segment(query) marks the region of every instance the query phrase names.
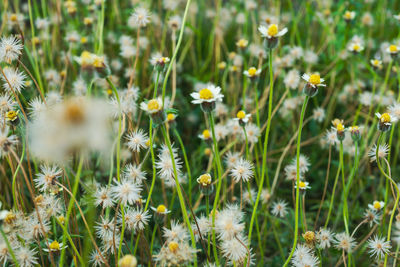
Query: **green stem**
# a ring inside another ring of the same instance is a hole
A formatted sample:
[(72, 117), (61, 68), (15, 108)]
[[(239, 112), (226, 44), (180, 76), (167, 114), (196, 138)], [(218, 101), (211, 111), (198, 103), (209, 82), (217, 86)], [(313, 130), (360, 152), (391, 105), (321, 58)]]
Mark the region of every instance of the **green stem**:
[(251, 238), (254, 221), (257, 215), (257, 209), (260, 199), (263, 187), (264, 179), (266, 175), (267, 181), (267, 185), (269, 189), (268, 171), (267, 164), (266, 159), (267, 161), (267, 152), (269, 136), (272, 114), (273, 90), (274, 82), (273, 84), (272, 55), (272, 48), (269, 51), (269, 72), (270, 76), (269, 97), (268, 114), (267, 125), (265, 135), (263, 152), (262, 163), (262, 168), (260, 181), (258, 185), (258, 191), (256, 200), (254, 204), (252, 215), (249, 227), (249, 232), (248, 239), (251, 243)]
[(300, 181), (300, 163), (299, 159), (300, 155), (300, 150), (301, 136), (304, 117), (306, 108), (309, 98), (309, 96), (306, 96), (303, 103), (300, 119), (298, 133), (297, 145), (296, 154), (296, 203), (295, 216), (294, 237), (292, 249), (284, 265), (284, 267), (286, 267), (289, 263), (292, 257), (294, 252), (297, 245), (298, 233), (299, 211), (300, 193), (299, 189), (301, 188), (299, 187)]
[[(189, 218), (186, 208), (185, 203), (181, 189), (181, 186), (178, 180), (178, 175), (176, 167), (175, 160), (171, 144), (166, 129), (165, 124), (161, 127), (164, 138), (169, 150), (173, 168), (176, 187), (181, 208), (184, 219), (189, 230), (192, 242), (192, 247), (195, 251), (196, 249), (196, 243), (195, 239)], [(194, 265), (197, 266), (197, 257), (194, 257)]]
[(189, 202), (191, 205), (192, 201), (192, 180), (190, 167), (186, 152), (184, 145), (179, 133), (176, 128), (173, 129), (174, 133), (177, 138), (179, 143), (181, 147), (182, 152), (184, 157), (185, 164), (188, 176), (189, 182), (189, 193), (188, 191), (189, 198)]
[[(74, 205), (74, 200), (78, 190), (83, 164), (84, 159), (83, 155), (81, 155), (78, 167), (76, 174), (72, 192), (73, 196), (71, 196), (68, 206), (67, 213), (65, 219), (64, 225), (65, 227), (63, 230), (63, 244), (65, 244), (67, 239), (67, 235), (69, 220), (70, 214), (71, 216), (72, 209)], [(65, 254), (66, 250), (65, 249), (61, 251), (60, 261), (59, 262), (59, 266), (64, 266)]]

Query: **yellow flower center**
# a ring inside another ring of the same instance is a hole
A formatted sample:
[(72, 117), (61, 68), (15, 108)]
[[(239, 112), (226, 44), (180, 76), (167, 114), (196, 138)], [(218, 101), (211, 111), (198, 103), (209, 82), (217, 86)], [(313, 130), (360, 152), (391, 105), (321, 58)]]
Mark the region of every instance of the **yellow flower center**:
[(248, 42), (248, 41), (244, 39), (240, 39), (237, 43), (237, 45), (241, 48), (243, 48), (247, 46)]
[(309, 79), (309, 83), (314, 84), (312, 85), (316, 85), (320, 84), (321, 80), (320, 79), (320, 75), (318, 74), (312, 74)]
[(307, 243), (313, 242), (315, 239), (315, 233), (312, 231), (308, 231), (304, 233), (303, 236), (303, 237)]
[(175, 119), (175, 115), (173, 113), (169, 113), (168, 115), (167, 113), (167, 120), (169, 121), (173, 121)]
[(173, 241), (169, 243), (168, 246), (169, 250), (173, 253), (175, 253), (179, 248), (179, 244), (176, 242)]
[(344, 18), (349, 20), (350, 19), (352, 18), (352, 13), (350, 11), (346, 11), (344, 15)]
[(60, 215), (57, 219), (59, 220), (61, 224), (64, 224), (65, 218), (63, 215)]
[(16, 215), (12, 212), (8, 212), (4, 220), (5, 220), (5, 222), (9, 224), (13, 222), (16, 218)]
[(206, 148), (204, 151), (204, 153), (206, 156), (210, 156), (212, 151), (211, 150), (210, 148)]
[(87, 43), (87, 38), (85, 37), (81, 37), (81, 43), (83, 44)]
[(389, 114), (387, 113), (385, 113), (381, 115), (380, 121), (383, 123), (389, 123), (391, 120), (391, 118)]
[(222, 70), (225, 69), (226, 65), (226, 62), (221, 62), (219, 63), (218, 64), (218, 68)]
[(96, 68), (100, 68), (104, 67), (104, 57), (96, 56), (94, 56), (93, 66)]
[(18, 17), (17, 16), (16, 14), (12, 14), (10, 17), (10, 20), (14, 22), (16, 22)]
[(299, 184), (299, 188), (306, 188), (306, 183), (302, 181), (300, 181)]
[(273, 37), (277, 35), (278, 33), (278, 26), (275, 24), (271, 24), (268, 28), (268, 35), (272, 36)]
[(166, 206), (161, 204), (161, 205), (158, 206), (156, 210), (158, 213), (165, 213), (166, 211)]
[(155, 99), (153, 99), (149, 101), (147, 105), (148, 106), (148, 110), (151, 111), (159, 110), (160, 108), (160, 106), (157, 100)]
[(211, 183), (211, 176), (208, 174), (204, 174), (200, 176), (199, 179), (199, 183), (203, 185), (210, 185)]
[(49, 246), (50, 249), (53, 250), (60, 250), (60, 245), (57, 241), (53, 241)]
[(209, 139), (211, 136), (210, 131), (206, 129), (206, 130), (203, 131), (202, 134), (205, 139)]
[(344, 131), (344, 127), (342, 123), (338, 123), (336, 127), (337, 131), (339, 132), (343, 132)]
[(15, 111), (11, 110), (12, 111), (8, 111), (6, 114), (6, 120), (11, 121), (13, 121), (17, 119), (18, 117), (18, 113)]
[(394, 53), (398, 51), (398, 49), (396, 45), (390, 45), (389, 47), (389, 51), (392, 53)]
[(359, 127), (357, 126), (351, 126), (350, 129), (351, 132), (354, 132), (359, 131)]
[(205, 99), (206, 100), (211, 99), (213, 98), (213, 94), (209, 89), (205, 88), (201, 90), (200, 90), (199, 94), (201, 99)]
[(246, 115), (246, 113), (242, 110), (241, 110), (237, 113), (236, 117), (239, 119), (244, 119)]
[(81, 55), (81, 61), (82, 65), (87, 65), (91, 63), (93, 59), (93, 54), (87, 51), (83, 51)]
[(359, 51), (361, 48), (359, 44), (354, 44), (353, 47), (354, 52), (355, 51)]
[(380, 63), (380, 61), (376, 59), (374, 61), (373, 59), (373, 64), (374, 66), (378, 66)]
[(373, 205), (375, 209), (379, 210), (380, 208), (381, 210), (381, 205), (379, 201), (374, 201)]
[(137, 265), (137, 258), (132, 255), (125, 255), (123, 258), (122, 257), (118, 263), (119, 266), (124, 267), (136, 267)]
[(252, 67), (248, 69), (248, 73), (250, 77), (251, 75), (251, 77), (256, 75), (257, 71), (258, 70), (254, 67)]

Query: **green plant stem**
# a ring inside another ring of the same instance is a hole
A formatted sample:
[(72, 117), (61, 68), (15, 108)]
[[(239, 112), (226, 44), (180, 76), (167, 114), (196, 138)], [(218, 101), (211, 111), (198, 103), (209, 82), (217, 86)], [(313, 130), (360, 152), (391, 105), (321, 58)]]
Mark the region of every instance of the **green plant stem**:
[[(383, 136), (382, 132), (381, 132), (378, 139), (376, 147), (376, 159), (377, 165), (381, 173), (386, 177), (389, 182), (391, 182), (396, 189), (397, 193), (395, 204), (393, 207), (389, 223), (388, 231), (387, 236), (387, 241), (391, 242), (390, 241), (391, 237), (391, 232), (393, 220), (399, 201), (400, 196), (400, 192), (398, 187), (396, 183), (390, 176), (385, 173), (380, 163), (379, 153), (379, 149), (380, 143), (383, 137)], [(388, 266), (387, 265), (388, 258), (388, 254), (385, 254), (384, 267)]]
[(217, 207), (218, 205), (221, 188), (222, 180), (222, 166), (216, 137), (215, 130), (215, 125), (214, 118), (212, 113), (210, 113), (209, 116), (210, 120), (210, 124), (212, 132), (213, 141), (214, 149), (214, 160), (216, 161), (218, 177), (217, 182), (217, 187), (212, 212), (212, 233), (213, 249), (216, 265), (219, 265), (218, 253), (217, 251), (216, 244), (215, 223), (215, 219)]
[(309, 96), (306, 96), (304, 100), (301, 112), (299, 125), (298, 134), (296, 153), (296, 201), (295, 218), (294, 233), (294, 237), (292, 249), (284, 265), (286, 267), (289, 263), (292, 257), (294, 252), (297, 245), (298, 233), (299, 211), (300, 193), (299, 189), (300, 190), (299, 186), (300, 182), (300, 160), (299, 162), (300, 154), (300, 150), (301, 136), (304, 117), (306, 108), (309, 98)]
[[(65, 219), (64, 225), (65, 227), (63, 230), (63, 244), (65, 244), (67, 239), (67, 234), (69, 222), (69, 220), (74, 204), (74, 200), (78, 190), (83, 164), (84, 159), (83, 155), (81, 155), (78, 167), (76, 174), (72, 192), (73, 196), (71, 196), (68, 206), (67, 213)], [(64, 266), (65, 254), (66, 250), (65, 249), (61, 251), (60, 261), (59, 262), (59, 266)]]
[(189, 203), (191, 206), (192, 202), (192, 180), (190, 166), (187, 156), (186, 150), (180, 135), (176, 128), (174, 128), (173, 131), (181, 147), (182, 152), (184, 159), (187, 172), (189, 181), (189, 193), (188, 191), (189, 199)]
[[(174, 172), (174, 177), (176, 185), (176, 188), (181, 207), (182, 213), (188, 229), (189, 229), (190, 234), (192, 242), (192, 247), (195, 251), (196, 249), (196, 242), (191, 225), (188, 214), (186, 209), (185, 202), (184, 198), (182, 193), (180, 184), (178, 180), (178, 175), (175, 162), (174, 155), (170, 141), (166, 129), (165, 125), (161, 126), (161, 127), (164, 138), (169, 150), (173, 168)], [(197, 266), (197, 257), (195, 257), (194, 260), (194, 265)]]
[(268, 173), (267, 162), (266, 163), (267, 158), (267, 154), (269, 135), (271, 123), (272, 115), (273, 92), (274, 82), (273, 84), (272, 56), (272, 48), (269, 51), (269, 70), (270, 78), (269, 95), (268, 114), (267, 125), (265, 135), (263, 152), (262, 163), (261, 177), (258, 186), (258, 191), (255, 203), (254, 202), (253, 210), (249, 227), (249, 232), (248, 239), (250, 243), (251, 241), (252, 230), (254, 223), (255, 218), (256, 220), (257, 214), (257, 209), (260, 199), (263, 188), (264, 179), (266, 176), (267, 182), (268, 189), (269, 187)]

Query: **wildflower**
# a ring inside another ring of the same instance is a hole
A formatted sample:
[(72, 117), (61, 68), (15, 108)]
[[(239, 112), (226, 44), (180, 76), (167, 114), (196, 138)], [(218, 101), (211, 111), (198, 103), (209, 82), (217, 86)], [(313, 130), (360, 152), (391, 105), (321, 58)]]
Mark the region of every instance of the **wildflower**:
[(350, 11), (346, 10), (343, 16), (344, 20), (348, 23), (352, 21), (353, 20), (354, 20), (356, 13), (354, 11)]
[(119, 230), (116, 227), (115, 221), (113, 219), (109, 219), (102, 217), (100, 217), (100, 221), (95, 223), (97, 224), (94, 226), (96, 234), (99, 238), (104, 239), (112, 237), (110, 238), (112, 238), (114, 234), (114, 230), (117, 234)]
[(323, 121), (325, 117), (325, 110), (323, 108), (319, 107), (313, 110), (313, 117), (316, 121), (320, 123), (323, 122)]
[[(257, 143), (259, 138), (261, 134), (260, 132), (260, 128), (256, 125), (252, 123), (248, 123), (245, 129), (248, 141), (250, 144)], [(243, 132), (241, 132), (243, 141), (245, 137), (246, 136), (242, 136), (244, 135)]]
[(158, 214), (164, 215), (170, 213), (171, 211), (167, 209), (167, 207), (165, 205), (161, 204), (157, 206), (157, 208), (152, 207), (150, 208)]
[(9, 129), (9, 127), (7, 126), (0, 128), (0, 158), (4, 157), (6, 155), (10, 152), (11, 149), (13, 149), (14, 145), (17, 144), (17, 136), (15, 135), (8, 135)]
[(101, 205), (103, 209), (106, 208), (111, 207), (113, 206), (113, 202), (111, 190), (109, 187), (98, 187), (95, 192), (94, 194), (96, 207)]
[(115, 183), (111, 188), (112, 195), (115, 200), (119, 202), (120, 201), (122, 205), (127, 205), (127, 204), (131, 205), (135, 203), (140, 197), (141, 187), (137, 184), (136, 184), (131, 180), (126, 179), (128, 178), (124, 178), (119, 181), (115, 180), (114, 179)]
[(44, 249), (44, 251), (49, 252), (58, 252), (67, 247), (66, 245), (63, 245), (63, 243), (59, 243), (59, 242), (55, 240), (53, 241), (49, 244), (49, 245), (47, 249)]
[(171, 220), (171, 225), (170, 229), (166, 227), (163, 227), (163, 237), (169, 242), (174, 241), (178, 242), (187, 241), (189, 237), (188, 231), (187, 230), (184, 225), (178, 222), (173, 220), (172, 222)]
[(129, 26), (133, 26), (144, 27), (150, 22), (150, 15), (147, 9), (141, 7), (137, 7), (139, 8), (136, 8), (131, 16), (131, 18), (135, 24), (135, 25), (130, 24)]
[(137, 265), (137, 260), (135, 256), (131, 255), (125, 255), (125, 256), (121, 258), (118, 262), (118, 266), (125, 267), (136, 267)]
[(348, 47), (348, 50), (353, 53), (356, 54), (357, 54), (364, 50), (364, 46), (361, 43), (357, 42), (351, 42)]
[(320, 229), (317, 233), (316, 237), (318, 245), (318, 247), (323, 248), (321, 249), (330, 248), (332, 240), (333, 240), (332, 236), (332, 232), (329, 229), (321, 228)]
[(9, 64), (13, 61), (19, 58), (22, 53), (23, 46), (21, 43), (20, 39), (14, 36), (9, 36), (11, 37), (2, 37), (0, 40), (0, 62), (5, 62)]
[(386, 50), (386, 52), (390, 54), (392, 57), (396, 57), (399, 52), (400, 52), (400, 48), (396, 45), (392, 44), (393, 45), (389, 45), (389, 46)]
[(316, 236), (314, 232), (312, 231), (307, 231), (303, 234), (302, 235), (308, 245), (312, 245), (314, 244), (316, 240)]
[(221, 69), (221, 71), (225, 69), (227, 65), (228, 64), (224, 61), (220, 62), (219, 62), (217, 66), (220, 71)]
[(318, 258), (313, 255), (313, 253), (309, 247), (303, 244), (297, 244), (295, 251), (293, 253), (293, 257), (291, 261), (293, 265), (293, 266), (310, 267), (315, 267), (319, 266), (319, 262)]
[(55, 165), (51, 166), (43, 165), (40, 168), (42, 173), (36, 174), (36, 178), (34, 180), (36, 184), (36, 187), (38, 187), (40, 191), (44, 192), (42, 191), (50, 190), (54, 192), (58, 192), (58, 186), (55, 182), (60, 178), (62, 174), (62, 170), (56, 166)]
[(374, 69), (382, 69), (382, 61), (378, 59), (371, 59), (370, 62), (371, 64)]
[(215, 223), (215, 230), (218, 234), (218, 238), (221, 240), (228, 240), (233, 239), (243, 231), (245, 226), (242, 221), (244, 215), (237, 205), (229, 205), (221, 211), (216, 215), (217, 217)]
[(247, 47), (249, 42), (247, 41), (249, 40), (244, 39), (240, 39), (236, 42), (236, 46), (237, 46), (241, 49), (243, 50)]
[(345, 130), (344, 126), (341, 121), (339, 124), (338, 122), (335, 126), (338, 140), (341, 141), (343, 141), (345, 137)]
[[(299, 165), (300, 173), (304, 173), (308, 171), (309, 167), (312, 164), (309, 162), (309, 158), (307, 156), (300, 154), (299, 159)], [(292, 166), (297, 167), (297, 159), (295, 156), (292, 161)]]
[(26, 86), (25, 80), (26, 78), (25, 74), (24, 74), (13, 68), (9, 67), (6, 67), (2, 70), (4, 71), (4, 75), (0, 76), (4, 83), (3, 87), (7, 92), (11, 92), (20, 93), (22, 89)]
[[(144, 230), (145, 226), (147, 225), (151, 215), (150, 215), (148, 210), (144, 211), (141, 209), (133, 209), (129, 208), (126, 210), (125, 217), (125, 222), (128, 229), (132, 231), (140, 231)], [(120, 221), (122, 224), (122, 218), (121, 216)]]
[(382, 210), (385, 204), (383, 201), (375, 201), (371, 204), (368, 204), (368, 208), (372, 210), (377, 212), (381, 210), (381, 208)]
[(337, 249), (346, 251), (347, 252), (351, 252), (354, 247), (356, 243), (353, 237), (352, 237), (345, 233), (340, 233), (335, 235), (335, 240), (333, 241)]
[(261, 25), (257, 28), (261, 34), (262, 37), (265, 38), (266, 42), (265, 43), (267, 48), (272, 49), (276, 47), (277, 46), (279, 37), (281, 37), (288, 32), (287, 28), (283, 28), (280, 32), (277, 24), (271, 24), (267, 26), (268, 27)]
[(139, 129), (127, 135), (126, 138), (128, 141), (127, 146), (128, 144), (129, 149), (130, 149), (134, 152), (140, 152), (142, 148), (143, 149), (147, 148), (147, 141), (149, 140), (147, 134), (141, 129)]
[(242, 158), (239, 159), (239, 160), (233, 167), (230, 171), (230, 173), (235, 182), (243, 181), (246, 182), (250, 180), (254, 175), (253, 171), (254, 167), (252, 163)]
[(369, 223), (369, 225), (371, 228), (373, 224), (379, 224), (381, 217), (376, 211), (369, 208), (364, 212), (363, 216), (367, 223)]
[(275, 201), (272, 205), (271, 213), (275, 216), (278, 216), (282, 218), (286, 216), (288, 212), (287, 207), (288, 203), (286, 201), (282, 200), (277, 200), (279, 201)]
[(161, 152), (158, 155), (158, 159), (155, 164), (157, 169), (158, 169), (158, 174), (164, 181), (167, 185), (172, 187), (176, 185), (175, 179), (175, 175), (173, 165), (173, 160), (172, 162), (173, 159), (175, 163), (175, 167), (177, 174), (177, 178), (179, 182), (181, 182), (182, 176), (182, 172), (181, 170), (182, 166), (182, 162), (180, 158), (178, 157), (177, 150), (176, 148), (172, 147), (172, 151), (173, 157), (171, 157), (171, 155), (169, 151), (169, 149), (164, 143), (161, 148)]
[(236, 117), (235, 119), (234, 117), (234, 120), (239, 122), (239, 123), (243, 128), (246, 125), (249, 120), (251, 116), (251, 114), (246, 114), (246, 112), (242, 110), (241, 110), (237, 112)]
[(378, 130), (383, 131), (388, 131), (390, 128), (392, 124), (397, 118), (393, 117), (388, 113), (384, 113), (382, 114), (378, 113), (374, 114), (377, 116), (379, 120), (378, 125)]
[(234, 152), (228, 151), (225, 156), (225, 162), (228, 168), (229, 169), (233, 168), (239, 160), (240, 156), (240, 153), (236, 152)]
[[(247, 249), (248, 243), (247, 238), (242, 235), (240, 235), (235, 238), (228, 240), (223, 240), (221, 247), (222, 253), (225, 258), (227, 258), (231, 265), (235, 264), (244, 265), (244, 261), (246, 260), (248, 252), (247, 253)], [(249, 255), (248, 260), (251, 261), (251, 255)]]
[(170, 58), (168, 57), (164, 57), (160, 55), (162, 54), (158, 54), (155, 56), (151, 58), (150, 63), (154, 66), (157, 71), (162, 71), (165, 69), (166, 63), (167, 65), (170, 61)]
[[(299, 183), (299, 189), (304, 192), (308, 189), (311, 189), (310, 185), (309, 187), (309, 182), (301, 181)], [(295, 185), (295, 188), (297, 188), (297, 185)]]
[(210, 131), (208, 129), (204, 129), (206, 130), (203, 130), (202, 134), (198, 135), (199, 138), (205, 141), (209, 141), (213, 139), (212, 138)]
[(36, 257), (37, 251), (34, 249), (32, 249), (32, 250), (26, 247), (22, 246), (19, 247), (19, 248), (14, 251), (16, 258), (20, 266), (25, 266), (23, 267), (32, 266), (38, 264), (38, 260), (37, 255)]
[(215, 106), (216, 102), (222, 102), (222, 98), (225, 97), (220, 93), (221, 89), (221, 88), (217, 86), (210, 85), (206, 88), (202, 88), (199, 92), (195, 92), (190, 94), (193, 99), (192, 102), (194, 104), (200, 104), (203, 111), (205, 112), (209, 112), (215, 109)]
[(158, 254), (154, 256), (156, 261), (158, 262), (160, 266), (188, 266), (193, 260), (195, 256), (196, 251), (189, 246), (187, 242), (178, 242), (172, 241), (170, 242), (166, 242), (162, 247)]
[(142, 102), (140, 106), (140, 108), (150, 115), (156, 125), (162, 124), (165, 120), (165, 113), (163, 110), (163, 106), (162, 99), (160, 98), (155, 98), (157, 99), (152, 99), (147, 102)]
[(132, 164), (128, 164), (127, 166), (126, 164), (124, 171), (123, 170), (123, 175), (126, 179), (130, 179), (139, 184), (143, 182), (142, 181), (146, 179), (145, 174), (146, 176), (146, 172), (141, 170), (141, 166), (134, 165)]
[(13, 126), (17, 126), (19, 123), (19, 110), (15, 111), (13, 110), (9, 110), (5, 115), (6, 122)]
[(249, 80), (255, 81), (253, 80), (257, 79), (261, 72), (261, 69), (257, 69), (254, 67), (250, 67), (249, 69), (244, 71), (243, 74), (249, 78), (251, 79)]
[(369, 239), (367, 243), (369, 250), (368, 252), (371, 254), (371, 257), (375, 256), (378, 259), (380, 259), (390, 252), (391, 246), (390, 241), (385, 241), (385, 239), (383, 238), (379, 238), (378, 235), (373, 236), (375, 237)]
[(300, 75), (298, 70), (294, 69), (292, 69), (285, 75), (284, 82), (285, 86), (291, 89), (296, 89), (298, 86), (300, 82)]
[(318, 87), (322, 86), (324, 87), (327, 85), (323, 84), (324, 80), (324, 79), (321, 78), (319, 74), (315, 73), (311, 75), (305, 74), (303, 74), (302, 77), (307, 82), (303, 89), (303, 92), (307, 95), (311, 97), (315, 96), (318, 92)]
[(356, 142), (360, 140), (361, 138), (360, 127), (358, 126), (352, 126), (350, 127), (349, 128), (349, 129), (351, 136), (353, 140), (354, 141)]
[(111, 116), (111, 108), (103, 101), (99, 99), (74, 97), (59, 103), (54, 103), (51, 108), (47, 108), (45, 111), (41, 112), (39, 116), (28, 124), (30, 135), (30, 149), (37, 157), (50, 162), (63, 162), (72, 152), (105, 151), (111, 146), (109, 120)]

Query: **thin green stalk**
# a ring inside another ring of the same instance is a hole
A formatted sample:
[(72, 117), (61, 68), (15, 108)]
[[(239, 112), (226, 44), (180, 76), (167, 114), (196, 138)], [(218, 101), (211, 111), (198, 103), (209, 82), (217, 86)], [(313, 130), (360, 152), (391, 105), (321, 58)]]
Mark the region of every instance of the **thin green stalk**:
[(216, 161), (217, 167), (218, 179), (216, 192), (212, 211), (212, 233), (213, 249), (216, 265), (219, 265), (218, 253), (217, 251), (216, 244), (215, 223), (215, 219), (217, 207), (218, 205), (221, 188), (222, 180), (222, 166), (216, 137), (215, 130), (215, 125), (214, 118), (212, 113), (210, 113), (209, 116), (210, 120), (210, 124), (212, 132), (213, 141), (214, 149), (214, 160)]
[[(178, 180), (178, 175), (175, 162), (174, 155), (170, 141), (166, 129), (165, 125), (161, 126), (161, 127), (164, 137), (166, 143), (168, 147), (170, 154), (173, 168), (174, 172), (174, 177), (179, 200), (183, 216), (186, 223), (187, 227), (189, 230), (192, 242), (192, 247), (195, 251), (196, 249), (196, 241), (193, 232), (189, 218), (186, 208), (180, 184)], [(197, 257), (195, 257), (194, 260), (194, 265), (197, 266)]]
[(191, 0), (187, 0), (186, 6), (185, 8), (184, 15), (182, 20), (181, 27), (177, 43), (172, 57), (167, 69), (163, 84), (162, 93), (162, 101), (164, 107), (164, 105), (165, 93), (169, 75), (171, 71), (173, 64), (173, 63), (175, 60), (181, 44), (185, 27), (186, 20)]
[(298, 132), (297, 146), (296, 153), (296, 203), (295, 216), (294, 237), (292, 249), (284, 265), (284, 267), (286, 267), (289, 263), (292, 257), (294, 252), (297, 245), (298, 233), (299, 211), (300, 186), (299, 188), (300, 181), (300, 163), (299, 159), (300, 155), (300, 150), (301, 136), (304, 117), (306, 108), (309, 98), (308, 94), (304, 100), (302, 108), (301, 113)]
[(266, 175), (268, 189), (269, 188), (268, 171), (266, 159), (267, 159), (267, 152), (269, 136), (272, 114), (273, 90), (274, 85), (273, 81), (272, 58), (272, 48), (269, 51), (269, 68), (270, 80), (269, 95), (268, 114), (267, 125), (265, 135), (263, 152), (262, 163), (262, 168), (260, 181), (258, 185), (258, 191), (256, 200), (254, 204), (252, 215), (249, 227), (249, 232), (248, 239), (250, 243), (251, 241), (252, 230), (257, 214), (257, 209), (260, 199), (263, 187), (264, 179)]
[(333, 204), (335, 193), (336, 188), (338, 181), (338, 180), (340, 173), (340, 167), (339, 165), (334, 183), (333, 189), (332, 192), (330, 203), (328, 211), (327, 219), (326, 219), (324, 227), (326, 228), (327, 227), (329, 223), (330, 217), (332, 210)]
[[(84, 159), (83, 155), (81, 155), (78, 167), (76, 174), (72, 192), (73, 196), (71, 196), (68, 206), (67, 212), (64, 223), (65, 227), (63, 230), (63, 244), (65, 244), (67, 239), (67, 234), (69, 222), (69, 218), (71, 214), (73, 206), (74, 206), (74, 200), (78, 190), (80, 181), (83, 164)], [(60, 261), (59, 262), (59, 266), (64, 266), (65, 256), (66, 249), (65, 251), (65, 249), (61, 251)]]
[(20, 168), (22, 163), (22, 159), (24, 158), (25, 150), (25, 146), (26, 142), (22, 142), (22, 150), (21, 157), (17, 166), (17, 167), (13, 176), (12, 183), (12, 189), (13, 203), (15, 207), (17, 203), (16, 200), (17, 199), (15, 193), (16, 195), (16, 187), (15, 189), (16, 183), (16, 177)]
[[(390, 176), (385, 173), (380, 163), (379, 153), (379, 149), (380, 143), (383, 137), (383, 136), (382, 132), (381, 132), (378, 139), (376, 147), (376, 159), (377, 165), (380, 171), (388, 180), (388, 181), (392, 183), (395, 188), (397, 192), (395, 203), (392, 210), (390, 219), (389, 224), (387, 237), (387, 241), (390, 241), (391, 237), (391, 232), (393, 220), (399, 201), (400, 196), (400, 192), (398, 187), (396, 183)], [(388, 266), (387, 265), (388, 258), (388, 254), (385, 254), (384, 267)], [(390, 167), (387, 161), (388, 167), (389, 169)]]
[(189, 181), (188, 185), (189, 187), (189, 193), (188, 191), (189, 199), (189, 203), (191, 206), (192, 202), (192, 180), (190, 167), (186, 152), (184, 145), (179, 133), (176, 128), (173, 129), (174, 133), (178, 140), (179, 144), (180, 144), (184, 159), (187, 172)]
[(348, 216), (347, 209), (347, 199), (345, 195), (345, 178), (344, 173), (343, 154), (343, 144), (344, 143), (340, 142), (340, 166), (342, 175), (343, 191), (344, 204), (343, 207), (343, 216), (346, 233), (349, 234), (348, 224), (347, 220)]

